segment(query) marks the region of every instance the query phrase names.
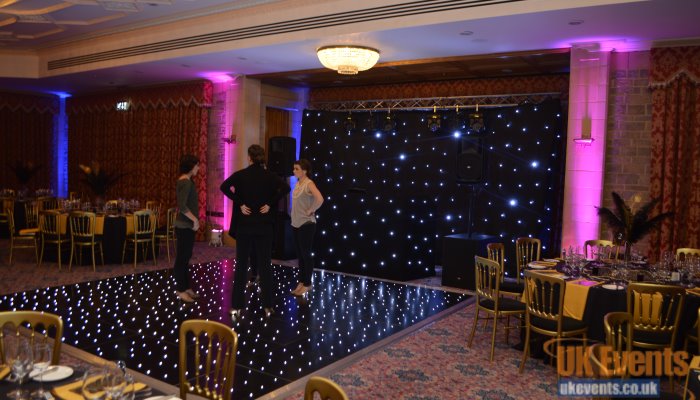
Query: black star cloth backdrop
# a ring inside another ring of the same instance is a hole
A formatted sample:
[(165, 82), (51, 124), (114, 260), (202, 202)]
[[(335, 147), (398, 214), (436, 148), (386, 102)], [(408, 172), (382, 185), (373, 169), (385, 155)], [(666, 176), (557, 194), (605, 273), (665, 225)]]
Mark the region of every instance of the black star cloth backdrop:
[[(472, 232), (496, 236), (506, 247), (506, 271), (512, 276), (515, 270), (515, 240), (522, 235), (542, 239), (544, 257), (558, 255), (561, 230), (561, 205), (566, 144), (566, 119), (559, 100), (551, 99), (538, 104), (482, 109), (485, 128), (478, 132), (468, 129), (469, 113), (474, 111), (437, 110), (441, 126), (433, 132), (428, 124), (434, 111), (342, 112), (304, 110), (300, 157), (309, 159), (313, 166), (313, 178), (326, 200), (317, 213), (318, 223), (314, 247), (317, 268), (403, 281), (435, 275), (435, 265), (441, 263), (442, 236), (468, 232), (469, 200), (474, 193)], [(461, 152), (469, 152), (483, 158), (483, 173), (476, 184), (458, 184), (457, 157)], [(348, 124), (348, 114), (353, 124)]]

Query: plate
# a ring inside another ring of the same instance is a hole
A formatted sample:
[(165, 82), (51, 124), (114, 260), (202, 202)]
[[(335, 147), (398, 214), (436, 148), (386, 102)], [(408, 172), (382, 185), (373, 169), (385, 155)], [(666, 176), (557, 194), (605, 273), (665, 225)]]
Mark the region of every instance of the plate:
[(626, 288), (622, 285), (610, 284), (606, 284), (602, 285), (603, 288), (611, 290), (623, 290)]
[(33, 380), (43, 382), (49, 382), (58, 381), (70, 377), (73, 373), (73, 368), (66, 366), (58, 366), (55, 370), (43, 374), (37, 377), (33, 378)]
[(551, 267), (551, 266), (535, 264), (531, 263), (527, 265), (529, 266), (528, 267), (532, 269), (550, 269)]
[(166, 395), (162, 395), (160, 396), (154, 396), (143, 399), (146, 400), (181, 400), (180, 398), (173, 395), (169, 397)]
[(552, 262), (557, 263), (561, 260), (557, 259), (544, 258), (544, 259), (541, 260), (547, 262)]

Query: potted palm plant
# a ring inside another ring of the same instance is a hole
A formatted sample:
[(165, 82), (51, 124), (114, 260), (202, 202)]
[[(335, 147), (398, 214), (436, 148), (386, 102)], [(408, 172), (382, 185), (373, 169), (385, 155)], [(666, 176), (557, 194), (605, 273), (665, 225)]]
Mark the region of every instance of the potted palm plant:
[(612, 195), (615, 207), (612, 209), (604, 207), (598, 207), (598, 214), (613, 232), (614, 240), (619, 244), (625, 244), (625, 260), (628, 261), (630, 257), (632, 245), (640, 240), (654, 229), (658, 227), (663, 220), (673, 215), (671, 212), (662, 213), (650, 218), (650, 213), (660, 200), (659, 198), (652, 199), (634, 211), (632, 209), (618, 193), (612, 191)]

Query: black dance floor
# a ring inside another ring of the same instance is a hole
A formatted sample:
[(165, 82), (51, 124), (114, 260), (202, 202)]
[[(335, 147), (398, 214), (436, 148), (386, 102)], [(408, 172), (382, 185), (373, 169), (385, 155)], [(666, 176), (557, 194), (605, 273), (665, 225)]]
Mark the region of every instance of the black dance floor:
[(106, 359), (126, 361), (128, 367), (158, 379), (174, 384), (178, 383), (178, 330), (182, 321), (195, 318), (215, 320), (232, 326), (239, 336), (239, 342), (233, 399), (256, 398), (313, 372), (465, 300), (468, 296), (388, 282), (315, 270), (313, 290), (304, 298), (296, 298), (288, 293), (297, 283), (297, 269), (277, 265), (273, 268), (276, 285), (275, 304), (276, 314), (267, 320), (258, 299), (255, 285), (247, 290), (247, 307), (240, 321), (232, 324), (229, 313), (234, 262), (226, 261), (195, 265), (191, 269), (196, 289), (203, 297), (192, 306), (179, 303), (174, 294), (174, 283), (168, 269), (67, 286), (55, 287), (0, 296), (0, 310), (37, 310), (58, 314), (64, 319), (64, 342)]

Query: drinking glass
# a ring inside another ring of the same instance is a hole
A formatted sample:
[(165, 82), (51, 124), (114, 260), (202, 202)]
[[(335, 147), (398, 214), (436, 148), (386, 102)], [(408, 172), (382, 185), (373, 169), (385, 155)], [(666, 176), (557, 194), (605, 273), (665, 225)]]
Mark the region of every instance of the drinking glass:
[(104, 372), (102, 385), (107, 399), (119, 399), (124, 391), (126, 386), (125, 374), (115, 363), (111, 363), (104, 366), (103, 371)]
[(21, 337), (18, 341), (14, 341), (10, 343), (10, 346), (7, 346), (5, 356), (7, 363), (11, 366), (12, 375), (16, 381), (18, 386), (16, 390), (8, 393), (8, 397), (15, 399), (26, 399), (27, 391), (22, 390), (21, 386), (27, 376), (33, 368), (33, 361), (32, 348), (27, 340)]
[(105, 399), (105, 392), (103, 388), (103, 382), (104, 372), (102, 368), (91, 368), (86, 371), (83, 377), (82, 390), (83, 397), (87, 400), (100, 400)]
[(33, 364), (34, 370), (38, 371), (37, 379), (40, 383), (39, 389), (31, 393), (33, 398), (45, 399), (47, 393), (43, 387), (43, 372), (50, 366), (52, 358), (52, 347), (47, 343), (38, 342), (34, 344), (33, 353)]

